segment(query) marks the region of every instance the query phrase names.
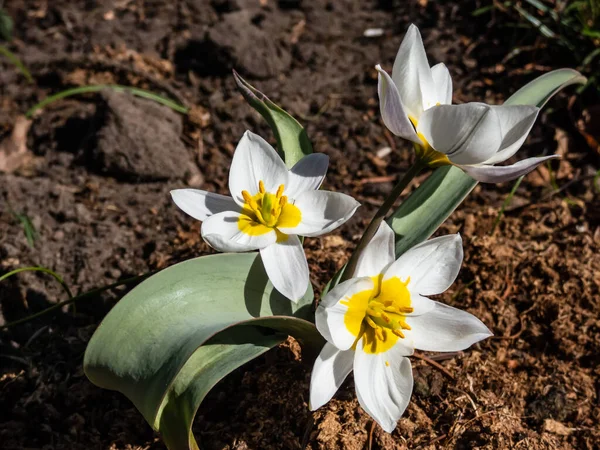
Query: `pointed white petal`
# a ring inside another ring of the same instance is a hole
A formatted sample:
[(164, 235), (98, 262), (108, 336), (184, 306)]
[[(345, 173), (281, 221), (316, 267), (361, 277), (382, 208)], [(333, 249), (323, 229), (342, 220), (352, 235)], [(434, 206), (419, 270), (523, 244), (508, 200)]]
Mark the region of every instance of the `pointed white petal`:
[(527, 105), (505, 105), (501, 106), (492, 106), (499, 119), (503, 139), (499, 151), (486, 161), (485, 164), (493, 164), (505, 161), (516, 153), (522, 145), (527, 137), (535, 121), (540, 110), (538, 107)]
[(394, 245), (395, 237), (394, 233), (390, 226), (384, 220), (379, 227), (376, 233), (366, 247), (359, 257), (353, 277), (371, 277), (376, 276), (384, 272), (387, 267), (394, 262), (395, 256), (395, 249)]
[(445, 104), (452, 104), (452, 96), (453, 88), (451, 76), (447, 67), (443, 63), (439, 63), (431, 68), (431, 71), (436, 93), (436, 103)]
[(327, 342), (320, 353), (315, 362), (311, 376), (310, 387), (310, 393), (309, 408), (312, 412), (327, 403), (337, 391), (344, 381), (352, 369), (354, 358), (354, 350), (339, 351), (334, 345)]
[(393, 134), (421, 145), (421, 141), (417, 135), (413, 126), (403, 106), (397, 87), (389, 75), (377, 64), (376, 68), (378, 72), (378, 91), (380, 107), (380, 112), (385, 125)]
[(322, 153), (313, 153), (302, 158), (293, 166), (288, 175), (288, 185), (286, 185), (284, 193), (288, 198), (293, 200), (301, 193), (307, 191), (313, 191), (319, 189), (327, 172), (329, 161), (329, 157)]
[(283, 233), (310, 237), (319, 236), (327, 233), (338, 227), (350, 219), (360, 204), (351, 197), (345, 194), (335, 192), (318, 190), (320, 191), (306, 191), (302, 193), (295, 199), (294, 203), (301, 213), (301, 221), (296, 227), (284, 228), (277, 228)]
[(430, 312), (416, 317), (408, 316), (406, 321), (412, 328), (411, 335), (415, 348), (419, 350), (444, 352), (461, 351), (482, 340), (493, 335), (488, 328), (477, 318), (469, 313), (435, 301), (435, 306)]
[(174, 203), (182, 210), (189, 215), (198, 220), (203, 221), (210, 216), (225, 211), (234, 211), (239, 212), (240, 208), (231, 197), (200, 190), (192, 189), (177, 189), (170, 192)]
[(551, 159), (560, 158), (560, 155), (549, 155), (549, 156), (529, 158), (518, 162), (512, 165), (504, 166), (482, 165), (472, 165), (458, 166), (473, 178), (478, 181), (488, 183), (498, 183), (515, 179), (532, 171), (539, 165), (546, 161)]
[(363, 351), (363, 338), (357, 345), (354, 362), (354, 378), (358, 401), (363, 408), (386, 432), (390, 433), (396, 428), (396, 424), (404, 412), (411, 398), (413, 383), (412, 369), (409, 359), (403, 355), (401, 346), (396, 345), (386, 352), (375, 354), (368, 354)]
[(320, 302), (315, 315), (315, 323), (317, 328), (326, 340), (342, 351), (350, 349), (359, 335), (362, 322), (365, 316), (368, 303), (368, 296), (364, 302), (364, 305), (360, 302), (353, 303), (349, 314), (348, 300), (356, 294), (366, 291), (371, 292), (374, 288), (374, 284), (371, 278), (353, 278), (344, 282), (339, 284), (326, 295)]
[(385, 271), (384, 280), (396, 276), (404, 281), (410, 276), (410, 281), (407, 286), (410, 292), (425, 295), (433, 295), (442, 293), (453, 283), (460, 269), (463, 257), (462, 239), (458, 233), (439, 237), (426, 241), (412, 248), (406, 252), (393, 264)]
[(392, 78), (397, 88), (406, 112), (415, 119), (418, 120), (423, 110), (435, 105), (435, 87), (420, 33), (418, 29), (415, 25), (411, 25), (408, 30), (401, 44), (394, 63), (392, 73)]
[(275, 288), (282, 294), (291, 300), (296, 302), (303, 297), (309, 286), (309, 272), (308, 265), (301, 242), (297, 236), (288, 236), (287, 240), (282, 242), (278, 242), (260, 249), (261, 257), (267, 274), (269, 279)]
[(201, 234), (204, 240), (212, 247), (221, 252), (242, 252), (254, 250), (271, 245), (277, 239), (275, 231), (271, 230), (267, 233), (256, 236), (246, 234), (242, 232), (238, 226), (238, 221), (241, 214), (231, 211), (225, 211), (208, 217), (202, 224), (201, 230)]
[(288, 183), (288, 171), (283, 161), (272, 146), (259, 136), (247, 130), (237, 145), (231, 164), (229, 178), (229, 186), (230, 192), (235, 201), (241, 206), (245, 203), (241, 194), (244, 189), (252, 195), (258, 193), (259, 181), (263, 181), (267, 192), (276, 192), (279, 185)]
[(502, 136), (498, 116), (489, 106), (481, 103), (468, 103), (460, 105), (443, 105), (432, 107), (423, 113), (417, 127), (417, 132), (422, 134), (431, 146), (436, 150), (447, 155), (451, 162), (458, 164), (476, 164), (484, 162), (494, 155), (500, 147), (502, 140)]

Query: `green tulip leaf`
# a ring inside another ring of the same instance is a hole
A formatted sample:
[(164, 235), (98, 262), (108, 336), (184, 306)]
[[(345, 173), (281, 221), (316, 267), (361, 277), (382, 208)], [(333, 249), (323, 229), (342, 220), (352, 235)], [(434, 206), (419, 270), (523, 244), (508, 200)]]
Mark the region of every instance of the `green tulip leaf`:
[(312, 146), (306, 132), (300, 123), (288, 113), (270, 100), (267, 96), (252, 86), (234, 71), (234, 77), (239, 90), (245, 99), (254, 109), (260, 113), (267, 122), (274, 134), (277, 141), (278, 151), (284, 160), (288, 168), (292, 167), (303, 157), (312, 153)]
[[(461, 203), (477, 184), (471, 177), (455, 166), (446, 166), (439, 168), (404, 201), (388, 220), (388, 222), (396, 234), (396, 255), (399, 256), (413, 246), (429, 238), (435, 231)], [(559, 69), (540, 76), (520, 89), (507, 100), (504, 104), (519, 105), (534, 105), (542, 108), (551, 97), (565, 87), (574, 84), (584, 84), (587, 80), (578, 72), (571, 69)]]
[(547, 73), (533, 80), (521, 88), (508, 99), (504, 104), (517, 105), (534, 105), (542, 108), (547, 102), (551, 98), (558, 92), (569, 85), (578, 84), (585, 84), (588, 79), (574, 69), (559, 69)]
[(181, 450), (198, 448), (191, 431), (191, 424), (202, 399), (217, 382), (233, 370), (278, 344), (290, 334), (315, 352), (325, 343), (312, 323), (312, 289), (295, 305), (276, 291), (269, 282), (258, 253), (206, 255), (180, 263), (153, 275), (130, 292), (113, 308), (95, 332), (85, 352), (84, 369), (87, 376), (95, 384), (103, 388), (120, 391), (130, 399), (153, 428), (161, 433), (170, 450)]

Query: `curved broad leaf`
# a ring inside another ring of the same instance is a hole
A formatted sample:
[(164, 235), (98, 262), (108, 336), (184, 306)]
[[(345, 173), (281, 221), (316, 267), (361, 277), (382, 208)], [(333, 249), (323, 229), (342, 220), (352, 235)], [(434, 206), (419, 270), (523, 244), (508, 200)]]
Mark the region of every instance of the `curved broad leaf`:
[(543, 107), (551, 97), (564, 88), (570, 85), (577, 84), (585, 84), (588, 79), (574, 69), (559, 69), (544, 74), (530, 82), (521, 88), (506, 100), (505, 104), (518, 105), (534, 105), (539, 107)]
[(408, 197), (404, 201), (389, 219), (388, 223), (396, 234), (396, 255), (399, 256), (412, 247), (428, 239), (458, 206), (478, 183), (460, 169), (453, 166), (444, 166), (437, 169)]
[(238, 73), (234, 71), (234, 77), (238, 87), (247, 102), (256, 110), (260, 113), (267, 122), (275, 135), (277, 142), (278, 151), (284, 160), (288, 168), (290, 168), (303, 157), (312, 153), (312, 146), (304, 129), (299, 122), (284, 110), (274, 103), (264, 94), (252, 86), (241, 77)]
[[(396, 255), (399, 256), (413, 246), (427, 239), (447, 218), (458, 206), (478, 183), (457, 167), (447, 166), (439, 168), (405, 200), (388, 220), (388, 222), (396, 234)], [(534, 105), (542, 108), (549, 99), (563, 88), (572, 84), (581, 84), (586, 82), (586, 78), (576, 71), (571, 69), (559, 69), (540, 76), (520, 89), (504, 103), (519, 105)]]
[(233, 370), (277, 344), (290, 333), (310, 346), (319, 347), (324, 342), (312, 323), (312, 289), (295, 305), (277, 292), (269, 282), (258, 254), (223, 254), (201, 257), (172, 266), (147, 279), (125, 296), (110, 312), (93, 335), (84, 356), (84, 370), (89, 379), (98, 386), (122, 392), (132, 401), (152, 427), (160, 432), (171, 450), (197, 448), (190, 430), (194, 415), (201, 401), (216, 382)]

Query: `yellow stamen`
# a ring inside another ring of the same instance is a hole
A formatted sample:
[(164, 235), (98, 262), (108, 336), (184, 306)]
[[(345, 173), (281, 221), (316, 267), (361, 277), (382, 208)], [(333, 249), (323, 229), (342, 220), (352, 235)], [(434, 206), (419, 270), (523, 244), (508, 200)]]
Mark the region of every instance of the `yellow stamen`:
[[(261, 179), (258, 184), (258, 192), (253, 196), (247, 191), (242, 191), (242, 196), (245, 203), (242, 213), (244, 217), (238, 221), (238, 228), (247, 234), (256, 235), (268, 233), (274, 229), (278, 232), (277, 241), (282, 242), (288, 239), (284, 233), (279, 232), (278, 227), (285, 228), (292, 228), (297, 226), (301, 220), (301, 212), (295, 205), (288, 203), (288, 198), (284, 194), (285, 187), (283, 184), (279, 186), (275, 194), (266, 191), (264, 182)], [(251, 224), (260, 225), (255, 227)]]
[(400, 330), (396, 329), (395, 329), (391, 331), (393, 332), (392, 333), (397, 336), (401, 338), (405, 338), (405, 336)]
[(376, 317), (381, 317), (381, 312), (374, 309), (370, 307), (368, 307), (366, 311), (369, 316)]
[(251, 205), (254, 200), (253, 201), (252, 197), (248, 191), (244, 190), (242, 192), (242, 197), (244, 198), (245, 202)]
[(277, 198), (282, 198), (282, 197), (284, 190), (284, 185), (282, 184), (280, 185), (279, 186), (276, 195)]
[(373, 277), (374, 285), (372, 289), (359, 292), (344, 300), (343, 304), (349, 307), (344, 317), (344, 323), (349, 332), (356, 336), (357, 343), (362, 339), (362, 347), (365, 352), (374, 354), (388, 351), (396, 344), (397, 340), (406, 338), (404, 331), (412, 328), (406, 323), (407, 315), (414, 311), (411, 305), (411, 297), (407, 287), (410, 280), (402, 281), (397, 277), (393, 277), (383, 280), (383, 275)]
[(380, 328), (371, 318), (372, 317), (366, 316), (365, 319), (368, 325), (372, 327), (372, 328), (376, 330)]

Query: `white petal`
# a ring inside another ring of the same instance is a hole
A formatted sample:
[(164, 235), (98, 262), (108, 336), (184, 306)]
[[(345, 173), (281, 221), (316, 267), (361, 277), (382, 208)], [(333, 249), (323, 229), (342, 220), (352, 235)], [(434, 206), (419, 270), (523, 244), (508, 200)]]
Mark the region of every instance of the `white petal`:
[(277, 228), (284, 233), (310, 237), (319, 236), (327, 233), (338, 227), (350, 219), (360, 204), (350, 196), (341, 193), (326, 191), (305, 191), (298, 196), (293, 203), (298, 207), (301, 213), (301, 221), (296, 227), (290, 228)]
[(478, 181), (488, 183), (498, 183), (515, 179), (532, 171), (539, 165), (546, 161), (551, 159), (560, 158), (560, 155), (549, 155), (549, 156), (529, 158), (518, 162), (512, 165), (504, 166), (482, 165), (472, 165), (458, 166), (473, 178)]
[(413, 291), (414, 292), (410, 292), (410, 305), (413, 310), (414, 311), (407, 316), (418, 316), (426, 313), (432, 310), (435, 306), (435, 302), (427, 297), (421, 295)]
[(412, 369), (409, 359), (404, 356), (401, 346), (396, 345), (386, 352), (375, 354), (364, 353), (361, 339), (357, 346), (354, 362), (354, 378), (358, 401), (363, 408), (386, 432), (390, 433), (396, 428), (396, 424), (404, 412), (411, 398), (413, 383)]
[(353, 308), (351, 317), (345, 317), (348, 310), (347, 301), (356, 294), (365, 291), (372, 291), (374, 288), (374, 282), (369, 278), (353, 278), (337, 285), (321, 300), (315, 314), (315, 323), (317, 328), (326, 340), (342, 351), (350, 349), (359, 335), (360, 325), (366, 313), (367, 302), (364, 303), (364, 312), (359, 308)]
[(313, 191), (319, 189), (327, 172), (329, 161), (329, 157), (322, 153), (313, 153), (302, 158), (293, 166), (288, 175), (288, 185), (285, 186), (284, 194), (293, 200), (301, 193), (305, 191)]
[(392, 73), (392, 78), (399, 92), (402, 103), (410, 118), (411, 115), (417, 121), (424, 110), (435, 105), (435, 88), (429, 65), (419, 30), (415, 25), (411, 25), (408, 30), (401, 44), (394, 63)]
[(354, 350), (339, 351), (334, 345), (327, 342), (320, 353), (315, 362), (311, 376), (310, 387), (310, 393), (309, 408), (312, 412), (327, 403), (337, 391), (344, 381), (352, 369), (354, 358)]
[(424, 351), (435, 351), (444, 352), (461, 351), (482, 340), (493, 335), (488, 328), (477, 318), (469, 313), (435, 301), (435, 306), (430, 312), (416, 317), (408, 316), (406, 321), (412, 328), (411, 335), (415, 348)]
[(452, 104), (452, 96), (453, 88), (452, 79), (448, 69), (443, 63), (439, 63), (431, 68), (431, 71), (436, 93), (436, 103), (445, 104)]
[(304, 296), (309, 286), (309, 272), (308, 265), (301, 242), (297, 236), (288, 236), (287, 240), (282, 242), (278, 242), (260, 249), (261, 257), (267, 274), (269, 279), (275, 288), (283, 295), (295, 302)]
[(527, 137), (535, 121), (540, 110), (538, 107), (526, 105), (505, 105), (501, 106), (494, 106), (492, 107), (498, 116), (503, 138), (499, 151), (484, 163), (486, 164), (493, 164), (507, 160), (517, 152)]
[(406, 252), (393, 264), (386, 271), (384, 280), (396, 276), (404, 281), (410, 276), (410, 281), (407, 286), (409, 291), (423, 295), (433, 295), (442, 293), (453, 283), (460, 269), (463, 257), (462, 239), (458, 233), (439, 237), (426, 241), (412, 248)]
[(203, 221), (210, 216), (225, 211), (234, 211), (239, 212), (240, 208), (231, 197), (200, 190), (192, 189), (177, 189), (170, 192), (174, 203), (182, 210), (189, 215), (198, 220)]
[(249, 235), (239, 230), (238, 223), (241, 214), (231, 211), (225, 211), (208, 217), (203, 223), (201, 229), (201, 234), (204, 240), (212, 247), (221, 252), (244, 252), (259, 249), (270, 245), (276, 241), (277, 237), (274, 230), (262, 235), (256, 236)]
[(447, 155), (451, 162), (458, 164), (476, 164), (486, 161), (495, 154), (500, 147), (502, 140), (502, 136), (498, 116), (489, 106), (481, 103), (468, 103), (460, 105), (446, 105), (434, 106), (423, 113), (417, 127), (417, 132), (422, 133), (425, 138), (434, 149)]
[(384, 272), (389, 265), (394, 262), (395, 256), (395, 249), (394, 245), (395, 239), (395, 234), (389, 225), (384, 220), (379, 227), (376, 233), (360, 255), (358, 259), (355, 271), (352, 277), (371, 277), (376, 276)]
[(376, 68), (378, 72), (378, 92), (380, 107), (380, 112), (385, 125), (392, 133), (402, 138), (421, 144), (421, 141), (416, 133), (413, 125), (409, 119), (401, 100), (397, 87), (389, 75), (377, 64)]
[(247, 130), (237, 145), (231, 164), (229, 178), (229, 188), (233, 198), (241, 207), (244, 203), (241, 193), (244, 189), (252, 195), (258, 193), (259, 181), (263, 181), (267, 192), (276, 192), (279, 185), (288, 183), (288, 171), (283, 161), (272, 146), (259, 136)]

